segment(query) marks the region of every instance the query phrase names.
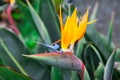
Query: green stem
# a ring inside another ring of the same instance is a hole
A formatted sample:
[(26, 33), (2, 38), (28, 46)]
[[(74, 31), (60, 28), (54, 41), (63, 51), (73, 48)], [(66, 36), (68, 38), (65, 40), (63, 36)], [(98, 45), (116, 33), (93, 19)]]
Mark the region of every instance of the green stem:
[(28, 75), (19, 63), (14, 57), (11, 53), (7, 48), (2, 40), (0, 40), (2, 46), (6, 52), (15, 64), (21, 72), (22, 73), (27, 76), (28, 76)]

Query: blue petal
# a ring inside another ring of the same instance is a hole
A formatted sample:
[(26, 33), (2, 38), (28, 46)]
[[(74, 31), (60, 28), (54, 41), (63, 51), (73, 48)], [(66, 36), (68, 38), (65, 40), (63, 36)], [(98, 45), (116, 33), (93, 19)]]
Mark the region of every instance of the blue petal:
[(60, 47), (58, 44), (50, 45), (42, 43), (39, 44), (50, 49), (51, 49), (55, 51), (59, 51), (60, 50), (56, 50)]

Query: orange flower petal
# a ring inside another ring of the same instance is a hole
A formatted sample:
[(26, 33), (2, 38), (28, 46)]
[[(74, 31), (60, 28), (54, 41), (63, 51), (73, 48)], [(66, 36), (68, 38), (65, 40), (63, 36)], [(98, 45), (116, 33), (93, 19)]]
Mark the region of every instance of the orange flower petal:
[[(79, 39), (83, 38), (84, 35), (86, 31), (87, 25), (95, 22), (97, 20), (95, 20), (88, 22), (88, 17), (89, 9), (91, 8), (88, 8), (86, 12), (82, 18), (79, 23), (79, 24), (78, 26), (77, 15), (77, 8), (76, 8), (71, 16), (67, 18), (66, 22), (64, 26), (64, 30), (61, 26), (62, 31), (61, 29), (62, 33), (61, 31), (61, 46), (63, 51), (67, 50), (69, 46), (70, 45), (74, 44), (76, 40), (77, 41)], [(62, 22), (60, 22), (61, 24), (62, 25), (63, 25)], [(60, 14), (61, 16), (61, 11)], [(63, 20), (59, 20), (61, 21)]]
[[(77, 8), (75, 9), (72, 15), (71, 15), (71, 17), (68, 17), (68, 19), (66, 20), (66, 23), (64, 27), (64, 29), (62, 34), (62, 42), (61, 43), (63, 46), (62, 46), (62, 49), (67, 49), (71, 42), (74, 34), (75, 27), (77, 27), (77, 13), (76, 13), (77, 12)], [(73, 31), (71, 32), (71, 31)], [(72, 33), (73, 32), (73, 33)]]
[(80, 20), (79, 26), (75, 29), (74, 38), (72, 39), (72, 43), (73, 43), (77, 40), (82, 38), (84, 36), (86, 29), (88, 21), (88, 14), (89, 10), (87, 10), (87, 11), (84, 16), (83, 15), (81, 22)]
[(66, 48), (68, 47), (70, 42), (69, 43), (70, 34), (69, 34), (71, 31), (69, 27), (70, 27), (70, 18), (69, 15), (66, 21), (64, 29), (62, 33), (61, 43), (63, 51), (64, 49), (68, 49)]
[(70, 44), (72, 40), (75, 32), (75, 28), (76, 29), (78, 24), (77, 19), (77, 8), (76, 8), (73, 13), (71, 17), (71, 23), (70, 30), (71, 28), (70, 36), (71, 34), (70, 42)]

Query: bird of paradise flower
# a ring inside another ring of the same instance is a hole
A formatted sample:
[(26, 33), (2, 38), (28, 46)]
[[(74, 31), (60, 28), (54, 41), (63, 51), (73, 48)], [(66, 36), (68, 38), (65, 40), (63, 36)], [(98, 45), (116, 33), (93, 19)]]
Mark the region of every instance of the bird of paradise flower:
[[(88, 21), (89, 7), (86, 12), (79, 21), (77, 15), (77, 9), (76, 7), (72, 14), (72, 15), (67, 17), (65, 24), (66, 25), (63, 25), (62, 16), (62, 12), (60, 7), (60, 16), (59, 21), (60, 19), (61, 35), (61, 49), (59, 52), (56, 48), (56, 46), (53, 46), (41, 43), (40, 44), (47, 47), (55, 50), (55, 52), (44, 53), (40, 54), (26, 55), (22, 55), (29, 58), (32, 58), (41, 62), (44, 62), (46, 64), (57, 67), (64, 69), (77, 70), (79, 73), (82, 80), (84, 80), (85, 76), (84, 78), (85, 70), (86, 70), (84, 65), (82, 61), (74, 55), (74, 50), (73, 52), (75, 42), (78, 40), (82, 39), (83, 38), (87, 28), (87, 25), (92, 23), (96, 21), (97, 20), (90, 21), (90, 22)], [(58, 46), (57, 47), (58, 49)]]

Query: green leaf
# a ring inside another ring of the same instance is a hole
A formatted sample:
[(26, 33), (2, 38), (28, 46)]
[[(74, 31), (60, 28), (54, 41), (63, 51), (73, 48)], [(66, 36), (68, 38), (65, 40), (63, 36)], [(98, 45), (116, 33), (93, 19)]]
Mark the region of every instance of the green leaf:
[[(36, 80), (49, 80), (50, 78), (50, 67), (42, 64), (41, 62), (41, 64), (38, 62), (37, 62), (34, 60), (24, 58), (22, 55), (23, 54), (29, 53), (28, 51), (23, 44), (18, 38), (16, 35), (3, 28), (1, 28), (0, 31), (0, 37), (3, 41), (7, 49), (12, 55), (14, 58), (15, 59), (19, 62), (20, 66), (22, 66), (22, 67), (28, 75), (29, 76), (33, 79)], [(6, 51), (0, 44), (0, 57), (2, 60), (3, 64), (4, 64), (11, 67), (16, 70), (20, 72), (20, 71), (16, 65), (11, 58), (11, 56), (10, 58), (7, 51), (6, 53)]]
[(91, 47), (95, 52), (95, 53), (102, 64), (104, 64), (104, 63), (101, 56), (99, 52), (95, 47), (96, 46), (94, 46), (90, 44), (89, 44)]
[(78, 72), (76, 71), (72, 71), (72, 80), (79, 80)]
[(116, 52), (115, 60), (118, 61), (120, 61), (120, 48), (118, 48)]
[(7, 67), (3, 66), (0, 66), (0, 80), (32, 80), (32, 79), (24, 75), (19, 73), (12, 69), (6, 66)]
[(53, 4), (52, 1), (53, 0), (40, 0), (40, 10), (39, 14), (45, 25), (47, 29), (49, 34), (52, 41), (53, 42), (54, 42), (60, 39), (60, 34), (59, 23), (58, 16), (57, 15), (59, 14), (57, 14)]
[(108, 60), (105, 67), (104, 74), (104, 80), (112, 80), (112, 76), (114, 65), (115, 60), (115, 56), (117, 48), (118, 47), (116, 47), (111, 55)]
[(18, 10), (21, 12), (17, 13), (13, 13), (16, 15), (21, 16), (20, 18), (16, 20), (17, 25), (19, 29), (23, 36), (24, 37), (29, 37), (27, 36), (31, 33), (30, 32), (35, 30), (35, 26), (34, 28), (35, 25), (33, 21), (33, 19), (29, 11), (29, 9), (26, 4), (21, 1), (23, 0), (17, 0), (16, 2), (18, 6)]
[(0, 58), (0, 64), (3, 64), (3, 62)]
[[(93, 73), (97, 67), (98, 65), (99, 60), (100, 62), (99, 58), (100, 56), (100, 60), (102, 58), (101, 57), (98, 52), (99, 51), (95, 49), (97, 48), (94, 47), (94, 50), (91, 46), (91, 44), (87, 44), (89, 45), (86, 45), (85, 50), (84, 48), (83, 60), (85, 64), (88, 71), (89, 71), (90, 75), (91, 76), (94, 76), (94, 73)], [(91, 78), (91, 79), (95, 79), (92, 77)], [(96, 50), (97, 52), (96, 54)], [(103, 61), (101, 61), (101, 62), (102, 62)]]
[[(17, 64), (21, 64), (22, 61), (24, 61), (24, 59), (22, 59), (22, 57), (20, 53), (26, 52), (25, 53), (27, 52), (28, 53), (27, 49), (26, 49), (22, 43), (15, 35), (15, 34), (12, 33), (3, 28), (1, 28), (0, 31), (0, 38), (3, 42), (0, 43), (0, 49), (1, 53), (0, 51), (0, 56), (4, 64), (5, 64), (12, 67), (13, 68), (19, 71), (18, 66), (16, 68), (16, 62), (15, 61), (19, 62), (14, 58), (17, 58), (18, 60), (21, 59), (21, 62)], [(12, 55), (11, 53), (12, 51)]]
[(39, 0), (33, 1), (35, 0), (31, 1), (31, 3), (37, 13), (40, 13), (40, 5), (41, 1)]
[[(37, 31), (32, 17), (29, 10), (28, 6), (23, 2), (21, 1), (23, 0), (18, 0), (16, 1), (18, 8), (17, 10), (19, 10), (19, 14), (18, 12), (15, 13), (14, 11), (13, 16), (15, 20), (18, 28), (19, 28), (20, 32), (22, 35), (28, 48), (30, 48), (32, 52), (32, 49), (36, 48), (36, 44), (32, 42), (37, 41), (38, 41), (40, 37)], [(39, 0), (38, 1), (34, 1), (33, 4), (37, 3)], [(19, 16), (19, 18), (15, 19), (17, 18), (14, 16)], [(36, 6), (35, 9), (37, 8)]]
[(75, 53), (77, 56), (78, 57), (81, 59), (82, 55), (83, 48), (84, 48), (85, 39), (84, 38), (80, 40), (77, 45), (77, 51), (76, 49)]
[[(87, 28), (86, 35), (87, 36), (85, 36), (87, 41), (92, 41), (94, 44), (98, 49), (101, 53), (101, 55), (102, 55), (104, 60), (107, 60), (109, 58), (110, 54), (111, 53), (112, 53), (113, 48), (114, 50), (114, 45), (111, 45), (109, 50), (108, 51), (107, 45), (107, 41), (106, 37), (99, 33), (98, 32), (95, 28), (94, 25), (96, 24), (90, 24)], [(92, 20), (96, 18), (96, 15), (98, 7), (98, 3), (96, 3), (95, 7), (91, 16), (90, 20)]]
[(55, 7), (57, 12), (59, 12), (60, 8), (60, 4), (61, 6), (64, 0), (52, 0), (53, 3)]
[(81, 70), (83, 71), (79, 71), (79, 75), (82, 76), (83, 76), (81, 80), (90, 80), (90, 77), (86, 68), (84, 67), (85, 68)]
[(2, 40), (0, 40), (1, 47), (3, 47), (3, 48), (7, 54), (11, 59), (16, 66), (21, 72), (22, 74), (23, 72), (23, 74), (28, 76), (28, 75), (24, 70), (20, 64), (11, 53), (7, 48)]
[(72, 80), (72, 75), (70, 70), (63, 69), (62, 72), (63, 76), (63, 80)]
[(27, 3), (29, 7), (31, 13), (35, 23), (38, 31), (45, 43), (50, 44), (51, 42), (51, 40), (47, 30), (43, 22), (39, 16), (35, 11), (31, 5), (28, 0), (27, 1)]
[[(13, 13), (19, 16), (20, 15), (22, 15), (22, 17), (16, 20), (16, 22), (18, 26), (18, 28), (19, 28), (21, 33), (25, 40), (27, 46), (30, 50), (30, 51), (34, 53), (37, 52), (43, 52), (46, 50), (40, 46), (38, 45), (40, 44), (36, 44), (35, 41), (38, 42), (36, 41), (44, 42), (40, 35), (39, 34), (38, 30), (37, 29), (33, 19), (29, 10), (29, 8), (25, 2), (21, 0), (18, 0), (16, 1), (18, 6), (18, 10), (21, 12), (17, 13)], [(40, 0), (36, 0), (38, 1), (31, 1), (34, 8), (37, 14), (38, 12), (39, 14), (39, 8)]]
[(111, 19), (109, 25), (108, 35), (107, 35), (108, 47), (109, 49), (109, 45), (110, 46), (112, 42), (112, 38), (113, 28), (114, 16), (114, 11), (111, 16)]
[(84, 80), (90, 80), (90, 77), (86, 68), (85, 69), (84, 76)]
[(100, 61), (99, 65), (94, 73), (95, 79), (98, 80), (103, 80), (104, 67), (104, 66)]
[(51, 72), (51, 80), (63, 80), (62, 75), (61, 69), (54, 67), (52, 67)]

